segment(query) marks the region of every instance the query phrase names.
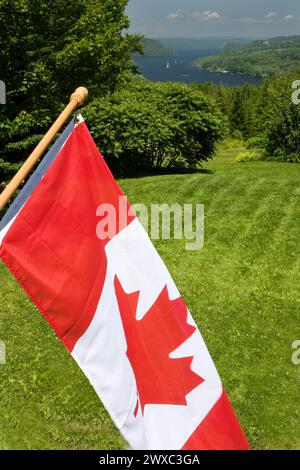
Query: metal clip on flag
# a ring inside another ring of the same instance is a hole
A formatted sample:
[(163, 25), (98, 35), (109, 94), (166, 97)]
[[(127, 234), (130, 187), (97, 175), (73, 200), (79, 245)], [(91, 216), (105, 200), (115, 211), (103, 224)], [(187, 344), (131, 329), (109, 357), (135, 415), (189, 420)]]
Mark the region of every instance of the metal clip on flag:
[[(82, 117), (71, 121), (26, 183), (0, 223), (0, 257), (44, 316), (90, 381), (117, 426), (133, 449), (183, 450), (220, 449), (248, 449), (249, 447), (200, 332), (167, 269), (128, 203), (95, 144)], [(79, 89), (72, 95), (70, 103), (25, 164), (1, 196), (1, 208), (6, 203), (71, 113), (87, 95), (86, 89)], [(98, 223), (99, 207), (112, 208), (115, 222), (120, 221), (125, 206), (126, 219), (104, 238), (99, 236), (98, 229), (104, 217)]]

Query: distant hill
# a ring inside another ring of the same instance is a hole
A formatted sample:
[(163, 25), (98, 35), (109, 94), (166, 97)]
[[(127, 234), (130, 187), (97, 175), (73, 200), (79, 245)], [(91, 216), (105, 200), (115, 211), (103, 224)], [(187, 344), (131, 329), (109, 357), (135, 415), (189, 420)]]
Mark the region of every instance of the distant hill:
[(174, 55), (174, 51), (170, 48), (161, 43), (160, 41), (155, 39), (143, 38), (142, 43), (144, 47), (144, 55), (147, 56), (170, 56)]
[(206, 50), (211, 49), (222, 49), (229, 43), (231, 44), (236, 43), (241, 44), (249, 41), (250, 40), (239, 38), (241, 39), (232, 38), (234, 39), (222, 38), (156, 38), (164, 45), (172, 49), (202, 49)]
[(291, 36), (287, 37), (278, 37), (265, 40), (254, 41), (246, 44), (227, 44), (220, 53), (216, 55), (198, 59), (196, 63), (199, 67), (215, 71), (228, 71), (238, 73), (242, 73), (259, 77), (267, 77), (283, 73), (289, 73), (300, 69), (300, 36)]

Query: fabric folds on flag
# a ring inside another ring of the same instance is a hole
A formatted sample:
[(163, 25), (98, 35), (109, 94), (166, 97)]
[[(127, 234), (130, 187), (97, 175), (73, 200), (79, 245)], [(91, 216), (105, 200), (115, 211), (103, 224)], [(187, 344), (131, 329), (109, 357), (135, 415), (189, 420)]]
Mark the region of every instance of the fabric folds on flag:
[(199, 331), (168, 271), (143, 228), (126, 201), (127, 221), (117, 224), (115, 233), (105, 239), (98, 236), (97, 231), (99, 205), (104, 204), (115, 209), (116, 220), (121, 220), (120, 201), (124, 196), (98, 150), (82, 118), (72, 121), (36, 170), (8, 211), (0, 225), (0, 257), (53, 328), (89, 380), (119, 429), (133, 449), (156, 450), (249, 449), (248, 443), (222, 386), (220, 378)]

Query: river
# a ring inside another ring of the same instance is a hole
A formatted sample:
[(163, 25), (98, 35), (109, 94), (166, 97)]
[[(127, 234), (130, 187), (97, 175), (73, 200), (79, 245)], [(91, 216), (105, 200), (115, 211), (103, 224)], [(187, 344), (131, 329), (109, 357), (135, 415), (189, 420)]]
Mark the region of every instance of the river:
[(261, 79), (241, 74), (229, 73), (213, 72), (199, 68), (194, 65), (195, 60), (201, 57), (217, 54), (221, 49), (207, 50), (199, 49), (177, 49), (174, 56), (166, 57), (135, 56), (135, 60), (140, 72), (144, 75), (146, 79), (153, 81), (168, 82), (178, 82), (191, 83), (195, 82), (202, 83), (211, 82), (217, 84), (223, 84), (231, 86), (237, 86), (247, 84), (259, 85)]

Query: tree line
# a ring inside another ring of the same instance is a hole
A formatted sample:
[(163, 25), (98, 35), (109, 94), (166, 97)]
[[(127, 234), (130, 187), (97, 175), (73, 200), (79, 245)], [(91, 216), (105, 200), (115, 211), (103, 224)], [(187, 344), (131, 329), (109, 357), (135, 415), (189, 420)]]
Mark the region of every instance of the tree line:
[(300, 78), (300, 68), (299, 73), (287, 74), (263, 80), (260, 86), (246, 85), (239, 87), (229, 87), (221, 85), (208, 84), (192, 85), (215, 100), (223, 113), (228, 119), (227, 135), (246, 141), (250, 147), (256, 147), (264, 150), (266, 159), (296, 163), (300, 162), (300, 104), (293, 103), (292, 96), (294, 92), (293, 83)]
[(266, 40), (258, 40), (244, 44), (229, 43), (216, 55), (201, 58), (196, 61), (196, 64), (203, 68), (217, 71), (221, 71), (225, 70), (237, 73), (241, 73), (259, 77), (269, 77), (286, 73), (292, 73), (299, 70), (300, 48), (300, 36), (289, 36), (287, 37), (277, 37)]
[(161, 168), (196, 167), (213, 157), (217, 144), (227, 135), (240, 136), (244, 139), (254, 138), (257, 145), (263, 146), (267, 154), (286, 161), (298, 161), (299, 149), (298, 127), (299, 121), (299, 108), (291, 103), (291, 82), (294, 77), (283, 76), (262, 82), (261, 87), (247, 86), (236, 88), (206, 84), (187, 85), (176, 83), (150, 83), (138, 77), (133, 58), (134, 54), (142, 51), (142, 37), (128, 33), (129, 21), (125, 11), (128, 0), (53, 0), (0, 0), (0, 79), (6, 83), (7, 103), (0, 106), (0, 182), (9, 180), (25, 159), (69, 99), (69, 95), (79, 85), (88, 86), (90, 93), (89, 103), (82, 111), (93, 136), (115, 174), (131, 174), (135, 171), (150, 171)]

